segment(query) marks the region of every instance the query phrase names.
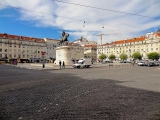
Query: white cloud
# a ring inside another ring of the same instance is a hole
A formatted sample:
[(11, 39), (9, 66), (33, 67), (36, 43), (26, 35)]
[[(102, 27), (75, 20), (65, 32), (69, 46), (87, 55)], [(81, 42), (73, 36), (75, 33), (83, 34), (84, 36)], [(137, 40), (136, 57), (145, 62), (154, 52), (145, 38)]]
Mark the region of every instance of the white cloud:
[[(90, 40), (94, 40), (100, 43), (100, 37), (95, 35), (105, 33), (103, 34), (107, 34), (122, 33), (118, 35), (103, 35), (103, 43), (129, 38), (136, 37), (141, 33), (146, 30), (157, 27), (158, 28), (160, 24), (160, 20), (158, 19), (144, 17), (126, 14), (123, 14), (116, 12), (91, 8), (63, 3), (52, 0), (25, 0), (27, 1), (19, 0), (0, 0), (0, 4), (7, 5), (14, 7), (21, 8), (19, 9), (20, 15), (20, 20), (30, 21), (34, 22), (36, 26), (40, 26), (44, 27), (48, 26), (52, 27), (56, 27), (67, 30), (71, 31), (69, 36), (73, 36), (76, 39), (82, 36)], [(78, 0), (80, 1), (74, 0), (64, 0), (62, 1), (78, 4), (96, 7), (101, 8), (129, 13), (138, 14), (146, 16), (156, 17), (160, 17), (160, 13), (159, 8), (160, 4), (159, 0), (146, 1), (142, 0), (113, 0), (112, 1), (108, 0)], [(0, 6), (0, 10), (5, 8), (4, 6)], [(24, 9), (30, 10), (31, 11), (22, 10)], [(84, 23), (85, 20), (85, 27), (83, 27)], [(38, 12), (32, 12), (36, 10)]]

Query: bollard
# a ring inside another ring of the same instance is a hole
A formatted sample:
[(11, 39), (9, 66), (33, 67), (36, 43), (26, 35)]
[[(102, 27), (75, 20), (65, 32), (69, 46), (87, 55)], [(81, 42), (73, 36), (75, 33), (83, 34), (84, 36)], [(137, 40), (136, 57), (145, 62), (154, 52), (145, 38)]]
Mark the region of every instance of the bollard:
[(45, 64), (44, 63), (42, 67), (45, 68)]

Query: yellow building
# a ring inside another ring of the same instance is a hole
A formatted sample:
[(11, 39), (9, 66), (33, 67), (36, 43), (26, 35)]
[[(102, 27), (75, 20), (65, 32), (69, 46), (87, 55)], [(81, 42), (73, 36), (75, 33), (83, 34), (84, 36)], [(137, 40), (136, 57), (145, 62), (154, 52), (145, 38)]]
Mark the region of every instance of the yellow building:
[(132, 54), (135, 52), (139, 51), (142, 56), (142, 59), (147, 59), (147, 54), (151, 52), (156, 52), (160, 54), (160, 30), (156, 31), (158, 32), (152, 33), (148, 33), (144, 36), (142, 36), (135, 38), (124, 40), (120, 40), (113, 42), (97, 46), (97, 59), (98, 59), (100, 54), (106, 54), (107, 59), (111, 54), (113, 54), (115, 55), (117, 60), (120, 60), (120, 55), (123, 53), (127, 54), (128, 60), (132, 60)]
[(43, 39), (28, 37), (20, 36), (5, 34), (0, 34), (0, 58), (17, 59), (21, 60), (19, 61), (24, 61), (26, 62), (31, 61), (35, 59), (40, 59), (41, 57), (41, 52), (44, 52), (46, 50), (45, 45), (45, 43)]

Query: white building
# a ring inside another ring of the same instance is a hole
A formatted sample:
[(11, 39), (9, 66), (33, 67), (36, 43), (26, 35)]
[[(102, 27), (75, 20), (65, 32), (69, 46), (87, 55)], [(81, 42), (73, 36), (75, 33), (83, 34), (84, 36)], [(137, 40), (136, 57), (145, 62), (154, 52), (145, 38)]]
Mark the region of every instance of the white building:
[(45, 55), (47, 60), (51, 59), (55, 60), (56, 58), (56, 47), (57, 47), (61, 46), (59, 44), (59, 40), (52, 39), (46, 38), (44, 38), (45, 43), (46, 47), (46, 54)]
[(82, 46), (90, 44), (96, 44), (98, 43), (94, 41), (90, 41), (85, 38), (81, 38), (77, 40), (72, 41), (74, 42), (72, 43), (76, 43), (81, 45)]

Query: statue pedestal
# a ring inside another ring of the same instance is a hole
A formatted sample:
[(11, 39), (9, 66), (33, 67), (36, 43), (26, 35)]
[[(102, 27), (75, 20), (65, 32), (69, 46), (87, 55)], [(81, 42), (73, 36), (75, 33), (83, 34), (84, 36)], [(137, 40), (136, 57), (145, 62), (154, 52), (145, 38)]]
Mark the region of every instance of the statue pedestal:
[(59, 65), (59, 61), (63, 62), (64, 60), (65, 64), (66, 65), (72, 65), (73, 63), (71, 57), (71, 50), (70, 46), (59, 46), (61, 47), (57, 47), (56, 50), (56, 65)]

